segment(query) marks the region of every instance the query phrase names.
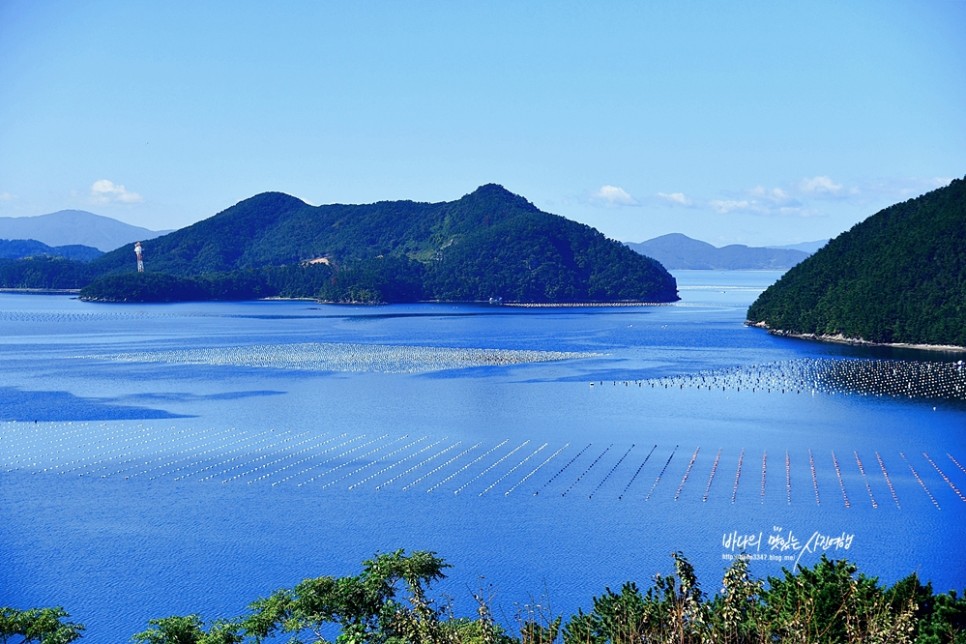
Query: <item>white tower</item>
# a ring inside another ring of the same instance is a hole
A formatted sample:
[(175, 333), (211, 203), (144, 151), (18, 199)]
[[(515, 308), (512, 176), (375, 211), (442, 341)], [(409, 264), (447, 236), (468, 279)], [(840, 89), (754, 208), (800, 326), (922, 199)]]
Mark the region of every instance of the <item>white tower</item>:
[(142, 255), (142, 248), (139, 240), (135, 245), (134, 250), (137, 260), (137, 270), (140, 274), (144, 272), (144, 267)]

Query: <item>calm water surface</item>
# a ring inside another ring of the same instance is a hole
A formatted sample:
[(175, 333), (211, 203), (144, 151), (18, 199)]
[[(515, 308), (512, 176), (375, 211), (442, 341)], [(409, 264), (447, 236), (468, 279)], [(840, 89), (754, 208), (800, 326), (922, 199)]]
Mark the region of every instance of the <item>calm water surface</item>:
[[(207, 619), (241, 615), (250, 601), (310, 576), (355, 574), (364, 558), (398, 548), (435, 550), (454, 566), (438, 590), (468, 615), (473, 609), (471, 592), (482, 591), (508, 626), (528, 604), (569, 616), (606, 588), (672, 571), (670, 553), (679, 549), (695, 564), (706, 592), (714, 594), (731, 557), (745, 551), (757, 576), (778, 575), (784, 565), (813, 564), (822, 552), (857, 562), (863, 571), (890, 583), (914, 571), (942, 590), (966, 587), (966, 406), (961, 395), (920, 367), (953, 369), (961, 356), (853, 348), (780, 339), (741, 325), (747, 306), (778, 273), (679, 272), (682, 301), (673, 306), (553, 309), (426, 305), (355, 308), (292, 301), (148, 306), (87, 304), (65, 296), (0, 295), (0, 606), (61, 605), (88, 628), (85, 642), (123, 642), (154, 617), (198, 612)], [(824, 378), (833, 366), (845, 369), (834, 387)], [(877, 392), (879, 382), (893, 381), (893, 391)], [(907, 383), (913, 397), (891, 395)]]

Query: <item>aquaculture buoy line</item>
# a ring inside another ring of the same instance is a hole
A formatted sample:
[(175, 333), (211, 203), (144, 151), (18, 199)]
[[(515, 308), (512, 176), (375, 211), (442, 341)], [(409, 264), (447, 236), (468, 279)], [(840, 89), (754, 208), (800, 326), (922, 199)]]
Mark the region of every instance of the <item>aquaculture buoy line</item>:
[(668, 457), (668, 458), (664, 465), (658, 474), (650, 490), (645, 498), (645, 501), (649, 501), (654, 492), (661, 480), (675, 454), (679, 446), (680, 445), (675, 445)]
[(149, 363), (264, 368), (300, 371), (390, 373), (419, 373), (484, 366), (505, 366), (597, 357), (599, 353), (517, 349), (455, 348), (448, 347), (311, 342), (286, 344), (264, 344), (80, 355), (72, 356), (76, 359)]
[(858, 469), (861, 475), (871, 502), (873, 508), (878, 508), (878, 504), (874, 496), (862, 462), (857, 451), (853, 451)]
[[(146, 422), (0, 423), (0, 476), (28, 475), (112, 479), (133, 484), (140, 480), (158, 483), (286, 486), (303, 494), (331, 494), (338, 490), (375, 493), (447, 492), (459, 495), (469, 492), (478, 497), (502, 493), (503, 498), (521, 489), (535, 496), (549, 492), (570, 499), (581, 484), (587, 486), (587, 500), (635, 498), (653, 502), (687, 502), (686, 485), (698, 475), (705, 481), (700, 502), (713, 502), (712, 489), (724, 462), (735, 466), (730, 503), (737, 506), (751, 501), (738, 495), (748, 461), (760, 448), (749, 446), (716, 447), (713, 459), (701, 460), (705, 445), (653, 445), (645, 452), (636, 443), (595, 446), (592, 442), (573, 452), (570, 443), (532, 442), (527, 438), (479, 440), (424, 434), (377, 432), (370, 434), (316, 432), (304, 426), (295, 431), (267, 427), (246, 433), (230, 426), (209, 428)], [(941, 449), (891, 452), (873, 449), (877, 472), (859, 450), (848, 448), (853, 458), (844, 458), (842, 449), (801, 447), (784, 449), (784, 506), (807, 501), (793, 495), (793, 481), (811, 479), (815, 506), (823, 506), (819, 488), (837, 484), (845, 508), (882, 509), (881, 495), (886, 488), (897, 509), (922, 494), (938, 509), (951, 502), (966, 502), (966, 478), (961, 455)], [(761, 448), (761, 468), (756, 506), (777, 502), (767, 496), (769, 455), (776, 451)], [(868, 503), (850, 493), (849, 486), (861, 480)], [(632, 492), (646, 475), (651, 485), (636, 493)], [(901, 459), (906, 476), (894, 476), (894, 468)], [(678, 449), (690, 452), (689, 459), (677, 459)], [(660, 486), (669, 477), (678, 482), (675, 487)], [(562, 463), (568, 449), (573, 455)], [(654, 454), (663, 454), (656, 464)]]
[(906, 463), (913, 475), (913, 476), (922, 488), (933, 504), (937, 509), (941, 509), (939, 504), (915, 468), (908, 460), (903, 452), (900, 452), (900, 456)]
[(851, 505), (844, 483), (840, 466), (834, 451), (833, 449), (831, 453), (833, 465), (842, 494), (845, 507), (850, 509)]
[(936, 471), (962, 501), (966, 502), (966, 497), (950, 479), (929, 456), (924, 450), (922, 455)]
[(740, 481), (744, 456), (745, 451), (743, 447), (738, 458), (736, 471), (731, 498), (731, 503), (735, 505)]
[(745, 366), (633, 381), (619, 381), (625, 384), (637, 384), (639, 388), (666, 389), (702, 389), (710, 391), (742, 391), (775, 394), (840, 394), (924, 400), (966, 402), (966, 367), (962, 361), (953, 362), (844, 358), (803, 358), (749, 366)]
[(700, 449), (700, 446), (694, 451), (680, 483), (674, 495), (674, 500), (678, 501), (696, 460)]
[(702, 499), (703, 502), (707, 502), (710, 495), (710, 490), (717, 470), (721, 455), (722, 448), (719, 448), (716, 455), (710, 471), (705, 490)]
[(655, 444), (648, 453), (641, 464), (638, 467), (636, 471), (618, 497), (619, 500), (622, 500), (624, 496), (637, 478), (641, 471), (647, 463), (651, 456), (657, 448), (657, 444)]
[(901, 507), (899, 500), (885, 465), (881, 456), (876, 450), (875, 455), (884, 479), (897, 508)]
[(785, 454), (785, 463), (786, 485), (786, 491), (787, 505), (791, 505), (791, 470), (790, 457), (788, 452), (786, 449)]
[(816, 505), (821, 505), (819, 490), (818, 481), (814, 457), (811, 449), (808, 450), (810, 472), (812, 481), (816, 503)]

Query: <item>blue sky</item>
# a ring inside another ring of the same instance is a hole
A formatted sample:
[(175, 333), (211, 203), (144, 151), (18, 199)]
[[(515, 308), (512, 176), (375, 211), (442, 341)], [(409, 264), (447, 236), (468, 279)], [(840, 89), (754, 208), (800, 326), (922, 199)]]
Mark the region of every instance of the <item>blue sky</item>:
[(0, 216), (37, 215), (68, 208), (84, 209), (157, 230), (187, 226), (256, 193), (278, 189), (315, 204), (407, 199), (436, 202), (456, 199), (485, 183), (499, 183), (545, 210), (592, 225), (614, 239), (634, 242), (676, 231), (713, 243), (784, 244), (833, 237), (880, 209), (966, 174), (966, 1), (742, 2), (375, 2), (248, 2), (0, 0)]

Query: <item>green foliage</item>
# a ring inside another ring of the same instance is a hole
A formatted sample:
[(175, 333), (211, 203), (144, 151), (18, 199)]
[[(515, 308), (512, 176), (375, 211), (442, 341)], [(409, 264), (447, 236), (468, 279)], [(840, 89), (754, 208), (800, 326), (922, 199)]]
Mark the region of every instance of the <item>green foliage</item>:
[(0, 286), (7, 288), (32, 289), (78, 289), (89, 283), (95, 274), (90, 265), (86, 262), (74, 261), (56, 257), (39, 256), (15, 260), (0, 260)]
[[(243, 631), (259, 642), (279, 634), (291, 635), (291, 643), (325, 642), (326, 627), (338, 626), (337, 642), (346, 644), (357, 642), (399, 644), (406, 642), (436, 643), (445, 641), (439, 611), (426, 594), (427, 585), (444, 577), (443, 570), (449, 566), (432, 552), (418, 551), (408, 555), (400, 550), (364, 562), (362, 574), (345, 577), (322, 577), (305, 580), (290, 590), (281, 590), (251, 604), (251, 614), (242, 621)], [(408, 605), (397, 600), (401, 584), (408, 593)]]
[(239, 644), (244, 642), (244, 636), (239, 633), (239, 626), (231, 622), (216, 622), (206, 633), (202, 620), (196, 614), (187, 616), (173, 616), (165, 618), (149, 620), (151, 628), (133, 636), (132, 641), (147, 644)]
[(749, 309), (747, 316), (751, 322), (762, 322), (772, 329), (799, 334), (836, 335), (876, 342), (966, 345), (966, 226), (966, 179), (958, 179), (946, 187), (886, 209), (858, 224), (832, 241), (812, 256), (790, 270), (755, 301)]
[(8, 607), (0, 607), (0, 644), (26, 644), (35, 642), (41, 644), (67, 644), (80, 638), (84, 629), (83, 625), (65, 621), (69, 615), (61, 607), (20, 610)]
[(81, 299), (90, 301), (127, 302), (160, 302), (193, 301), (208, 299), (209, 294), (202, 283), (197, 280), (156, 273), (129, 273), (102, 277), (80, 291)]
[[(133, 636), (133, 642), (147, 644), (235, 644), (285, 641), (291, 644), (545, 644), (636, 644), (646, 642), (689, 644), (757, 644), (784, 642), (805, 644), (872, 643), (963, 644), (966, 640), (966, 599), (953, 592), (937, 595), (913, 575), (885, 588), (875, 579), (859, 574), (852, 563), (823, 558), (811, 568), (799, 568), (763, 582), (749, 577), (747, 560), (738, 557), (725, 573), (720, 592), (709, 600), (701, 589), (693, 567), (681, 553), (673, 553), (675, 574), (657, 577), (645, 593), (633, 582), (594, 598), (591, 612), (579, 611), (564, 624), (561, 617), (530, 613), (521, 621), (520, 638), (511, 637), (493, 620), (488, 603), (477, 594), (477, 618), (454, 617), (428, 597), (429, 585), (443, 578), (447, 564), (433, 552), (400, 550), (365, 561), (358, 576), (308, 578), (292, 588), (279, 590), (251, 604), (247, 616), (237, 620), (213, 622), (207, 629), (199, 615), (175, 616), (149, 621), (150, 628)], [(83, 626), (63, 621), (68, 615), (60, 608), (22, 611), (0, 607), (0, 644), (64, 644), (79, 639)]]

